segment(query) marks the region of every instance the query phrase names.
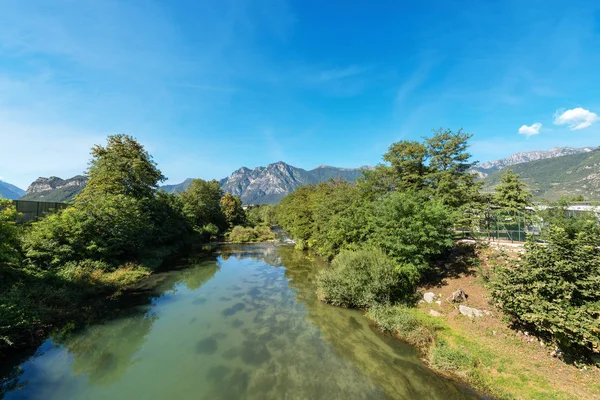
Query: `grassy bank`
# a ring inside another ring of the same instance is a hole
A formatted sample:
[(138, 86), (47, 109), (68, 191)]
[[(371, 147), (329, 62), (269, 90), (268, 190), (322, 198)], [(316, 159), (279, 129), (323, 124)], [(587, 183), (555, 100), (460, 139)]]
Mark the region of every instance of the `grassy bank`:
[[(433, 291), (441, 300), (441, 304), (423, 302), (416, 307), (396, 306), (372, 307), (366, 314), (380, 329), (390, 332), (400, 339), (416, 346), (421, 350), (424, 362), (438, 372), (466, 382), (481, 391), (501, 399), (563, 399), (600, 398), (600, 369), (592, 365), (573, 365), (551, 355), (554, 348), (528, 334), (512, 329), (508, 324), (502, 313), (490, 304), (490, 295), (485, 282), (486, 266), (490, 261), (504, 263), (510, 255), (493, 249), (486, 249), (485, 254), (479, 254), (480, 262), (455, 274), (446, 277), (433, 286), (425, 287), (422, 291)], [(491, 313), (480, 318), (469, 318), (460, 314), (457, 306), (444, 300), (459, 287), (469, 294), (468, 305)], [(436, 317), (430, 315), (431, 310), (435, 311)]]
[(29, 266), (19, 268), (5, 267), (0, 271), (2, 278), (0, 284), (0, 357), (39, 345), (46, 338), (50, 331), (68, 326), (76, 326), (90, 322), (104, 315), (129, 287), (150, 275), (163, 262), (173, 259), (184, 252), (185, 247), (171, 247), (160, 251), (161, 259), (153, 258), (147, 264), (129, 263), (107, 270), (102, 263), (86, 261), (68, 266), (57, 271), (51, 270), (42, 270)]

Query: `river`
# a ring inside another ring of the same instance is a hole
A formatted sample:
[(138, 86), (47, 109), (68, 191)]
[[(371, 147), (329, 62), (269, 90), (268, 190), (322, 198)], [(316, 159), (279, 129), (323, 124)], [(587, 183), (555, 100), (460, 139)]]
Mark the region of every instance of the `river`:
[(371, 328), (361, 312), (324, 305), (316, 299), (313, 278), (321, 264), (289, 246), (270, 244), (221, 246), (210, 256), (191, 257), (182, 267), (153, 275), (144, 285), (144, 294), (125, 304), (118, 314), (105, 321), (67, 335), (55, 336), (47, 340), (33, 356), (14, 369), (12, 378), (4, 387), (6, 399), (261, 399), (475, 399), (479, 396), (467, 388), (432, 372), (420, 362), (414, 348)]

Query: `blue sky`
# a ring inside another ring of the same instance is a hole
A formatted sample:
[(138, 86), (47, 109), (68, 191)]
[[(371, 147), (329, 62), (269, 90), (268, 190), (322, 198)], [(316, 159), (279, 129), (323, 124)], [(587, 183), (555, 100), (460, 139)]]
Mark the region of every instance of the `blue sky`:
[(392, 141), (417, 139), (438, 127), (462, 128), (474, 135), (471, 148), (475, 160), (484, 161), (503, 157), (512, 153), (561, 146), (600, 145), (600, 35), (600, 3), (596, 1), (434, 1), (412, 2), (385, 1), (239, 0), (192, 1), (110, 0), (0, 0), (0, 178), (24, 188), (37, 176), (71, 176), (85, 170), (90, 147), (112, 133), (129, 133), (144, 143), (172, 184), (189, 177), (222, 178), (241, 166), (253, 167), (281, 160), (308, 169), (323, 164), (345, 167), (377, 164)]

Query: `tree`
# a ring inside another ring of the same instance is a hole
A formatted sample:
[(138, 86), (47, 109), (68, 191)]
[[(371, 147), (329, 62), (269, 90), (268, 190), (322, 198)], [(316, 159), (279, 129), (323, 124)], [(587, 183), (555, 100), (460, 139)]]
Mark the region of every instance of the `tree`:
[(217, 180), (207, 181), (200, 179), (194, 179), (188, 188), (180, 194), (183, 204), (183, 208), (184, 212), (188, 217), (196, 229), (200, 229), (206, 225), (213, 224), (223, 230), (227, 228), (227, 224), (221, 208), (220, 201), (223, 193)]
[(509, 210), (515, 213), (519, 210), (523, 210), (527, 206), (531, 205), (531, 195), (527, 187), (520, 179), (519, 175), (514, 173), (512, 170), (508, 170), (501, 176), (501, 183), (495, 188), (494, 203), (504, 209)]
[(130, 136), (120, 134), (109, 136), (107, 146), (95, 145), (91, 151), (92, 156), (87, 173), (89, 177), (86, 186), (78, 197), (83, 200), (96, 196), (108, 194), (113, 195), (123, 195), (132, 197), (136, 199), (152, 198), (160, 183), (166, 179), (158, 168), (152, 158), (142, 145)]
[(384, 160), (390, 163), (391, 169), (395, 178), (396, 190), (400, 191), (409, 190), (422, 190), (426, 184), (425, 179), (429, 172), (430, 168), (426, 166), (426, 162), (428, 155), (428, 150), (424, 144), (414, 141), (401, 141), (391, 145), (387, 153), (383, 156)]
[(378, 166), (373, 170), (364, 172), (364, 177), (358, 183), (366, 198), (373, 200), (393, 191), (427, 191), (431, 196), (441, 199), (443, 203), (459, 211), (457, 216), (464, 214), (467, 209), (476, 207), (481, 201), (479, 190), (483, 183), (475, 181), (475, 176), (468, 171), (475, 164), (469, 161), (471, 156), (468, 152), (468, 140), (473, 136), (465, 133), (461, 129), (457, 132), (439, 128), (433, 135), (422, 142), (412, 141), (402, 141), (392, 144), (383, 158), (386, 163)]
[(476, 182), (475, 176), (468, 171), (475, 163), (468, 161), (472, 157), (468, 151), (468, 141), (473, 134), (466, 134), (460, 129), (455, 133), (448, 129), (439, 128), (432, 137), (426, 139), (425, 143), (429, 162), (429, 169), (427, 179), (435, 197), (441, 199), (443, 203), (451, 207), (460, 208), (469, 207), (471, 203), (480, 202), (479, 189), (482, 183)]
[(160, 247), (169, 246), (173, 250), (184, 243), (184, 238), (190, 233), (190, 226), (182, 212), (183, 206), (175, 196), (156, 192), (158, 184), (164, 177), (142, 145), (127, 135), (109, 136), (106, 147), (95, 145), (92, 150), (92, 158), (88, 172), (89, 178), (88, 184), (70, 207), (48, 216), (33, 225), (23, 238), (23, 247), (26, 257), (36, 266), (47, 269), (62, 269), (67, 262), (97, 261), (110, 264), (111, 268), (130, 261), (140, 261), (151, 267), (157, 267), (166, 254)]
[(226, 193), (220, 200), (220, 206), (226, 222), (230, 229), (237, 225), (243, 225), (246, 221), (246, 215), (244, 210), (242, 207), (242, 201), (238, 196), (234, 196), (230, 193)]
[(17, 228), (16, 226), (17, 212), (15, 207), (11, 201), (0, 197), (0, 267), (5, 264), (11, 264), (17, 262), (19, 255), (19, 241)]
[(547, 339), (557, 342), (564, 349), (569, 349), (574, 353), (591, 353), (600, 346), (600, 275), (600, 230), (596, 216), (591, 215), (577, 225), (561, 225), (567, 220), (557, 220), (555, 225), (548, 226), (545, 236), (547, 243), (540, 244), (531, 239), (527, 244), (524, 263), (520, 265), (497, 267), (496, 277), (492, 282), (492, 294), (505, 313), (517, 323), (528, 327)]

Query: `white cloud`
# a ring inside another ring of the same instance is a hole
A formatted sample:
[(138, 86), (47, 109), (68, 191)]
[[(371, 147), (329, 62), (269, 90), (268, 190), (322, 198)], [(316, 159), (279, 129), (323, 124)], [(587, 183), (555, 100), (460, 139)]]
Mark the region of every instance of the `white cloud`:
[(557, 111), (555, 114), (554, 124), (559, 125), (568, 125), (570, 130), (578, 130), (586, 128), (599, 120), (598, 115), (583, 108), (580, 107), (564, 111), (563, 109)]
[(523, 135), (527, 137), (528, 137), (539, 134), (542, 127), (542, 123), (535, 123), (530, 126), (524, 125), (523, 125), (519, 128), (518, 132)]

